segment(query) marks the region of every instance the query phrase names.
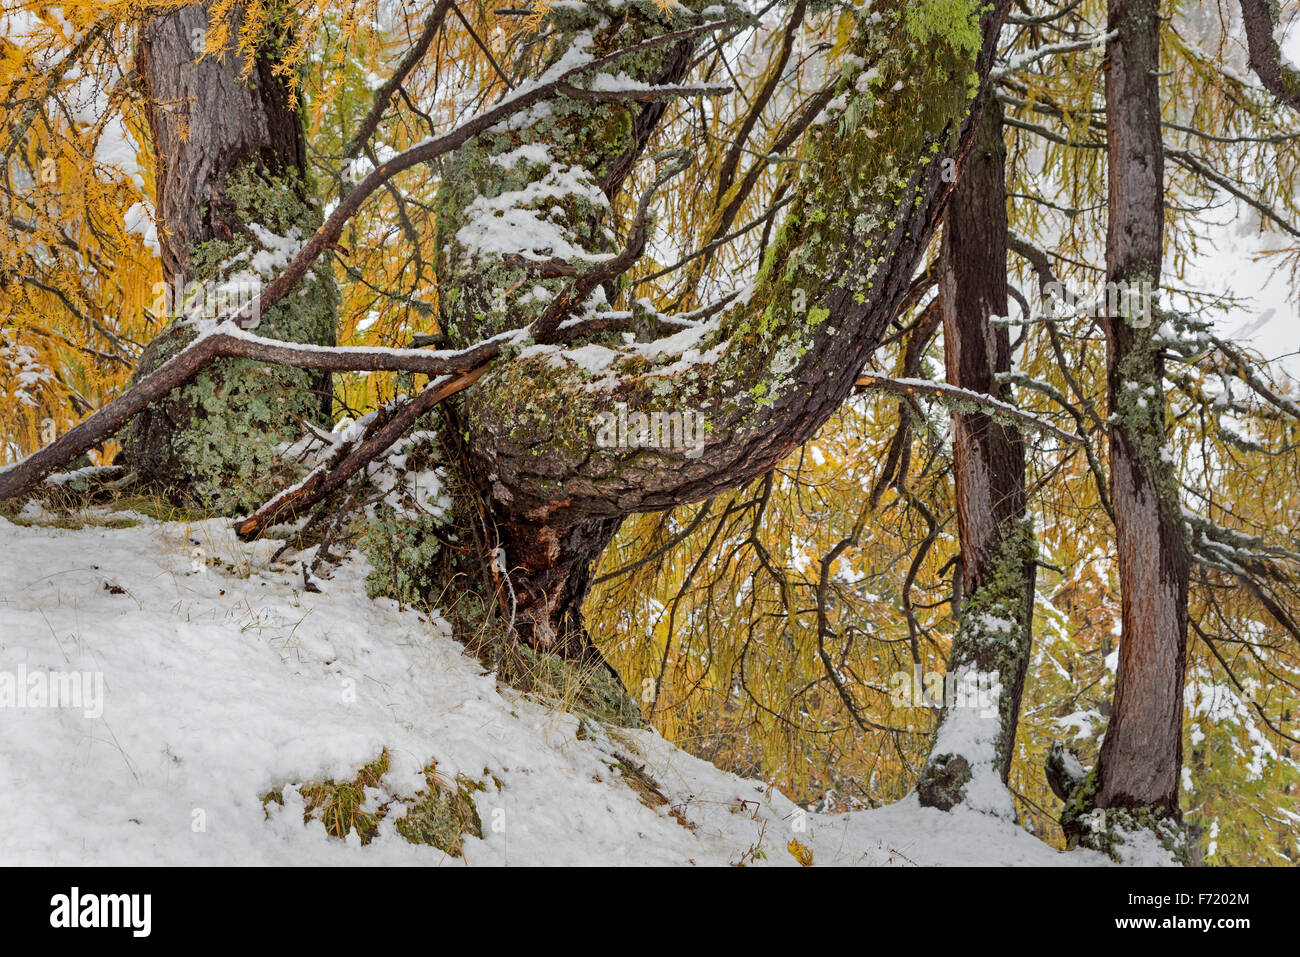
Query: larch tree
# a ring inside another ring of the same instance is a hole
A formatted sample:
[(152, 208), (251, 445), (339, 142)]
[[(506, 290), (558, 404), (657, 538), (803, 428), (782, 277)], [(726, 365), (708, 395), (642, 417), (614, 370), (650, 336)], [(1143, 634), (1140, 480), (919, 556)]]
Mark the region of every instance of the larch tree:
[[(842, 73), (804, 148), (804, 172), (755, 283), (707, 309), (708, 315), (665, 316), (637, 301), (612, 309), (620, 277), (644, 252), (651, 199), (688, 159), (683, 153), (642, 157), (663, 99), (716, 91), (677, 83), (692, 61), (693, 39), (746, 19), (742, 8), (719, 20), (717, 4), (597, 3), (552, 6), (544, 15), (550, 29), (530, 45), (534, 83), (445, 136), (427, 141), (378, 167), (344, 198), (282, 271), (234, 318), (237, 325), (275, 304), (310, 318), (324, 299), (308, 286), (295, 291), (362, 201), (398, 172), (446, 153), (438, 196), (439, 296), (442, 329), (455, 353), (361, 355), (343, 350), (293, 348), (225, 326), (198, 338), (109, 406), (0, 477), (0, 494), (11, 495), (199, 374), (217, 357), (257, 358), (317, 370), (390, 368), (461, 375), (454, 387), (441, 380), (377, 421), (334, 479), (315, 478), (271, 503), (274, 518), (334, 490), (433, 406), (483, 376), (469, 396), (448, 410), (449, 460), (485, 529), (486, 563), (505, 568), (505, 588), (492, 596), (526, 645), (580, 659), (598, 657), (580, 619), (591, 565), (625, 516), (698, 500), (762, 474), (815, 431), (849, 394), (904, 298), (951, 187), (942, 159), (963, 160), (974, 135), (976, 105), (1008, 4), (918, 1), (883, 11), (860, 11)], [(601, 442), (602, 417), (618, 408), (636, 422), (701, 421), (700, 435), (690, 442), (653, 442), (644, 428), (629, 441)], [(614, 204), (633, 166), (648, 159), (661, 170), (634, 206), (624, 241), (615, 236)], [(251, 247), (219, 236), (203, 245), (205, 262), (238, 267)], [(304, 226), (288, 216), (266, 232), (289, 236)], [(269, 516), (254, 516), (239, 527), (248, 536), (266, 528)]]
[[(955, 682), (956, 701), (946, 701), (931, 755), (919, 778), (918, 791), (922, 804), (947, 810), (960, 801), (1012, 816), (1010, 797), (1003, 788), (1009, 773), (1031, 644), (1037, 554), (1031, 520), (1026, 511), (1025, 442), (1018, 425), (984, 407), (952, 414), (953, 471), (960, 546), (960, 616), (949, 654), (947, 672)], [(1001, 107), (993, 100), (985, 110), (974, 147), (946, 213), (940, 257), (940, 302), (948, 383), (971, 394), (1007, 402), (1013, 397), (1004, 376), (1011, 371), (1012, 353), (1008, 326), (1006, 174)], [(975, 694), (981, 682), (991, 682), (999, 688), (995, 708)]]
[[(117, 34), (138, 50), (139, 75), (154, 157), (159, 233), (174, 325), (151, 346), (132, 388), (46, 449), (0, 472), (0, 498), (24, 492), (75, 454), (125, 429), (129, 464), (156, 489), (209, 510), (250, 511), (236, 526), (248, 538), (295, 520), (306, 588), (337, 536), (370, 558), (372, 593), (445, 609), (456, 630), (508, 680), (507, 663), (556, 668), (528, 647), (592, 665), (607, 655), (669, 738), (703, 741), (736, 770), (875, 804), (917, 787), (924, 804), (1016, 810), (1029, 827), (1054, 825), (1040, 765), (1048, 743), (1076, 721), (1086, 750), (1110, 714), (1100, 766), (1087, 781), (1066, 774), (1066, 832), (1112, 851), (1112, 827), (1155, 822), (1167, 837), (1177, 810), (1188, 563), (1193, 560), (1193, 691), (1223, 671), (1272, 731), (1284, 736), (1288, 698), (1257, 702), (1245, 691), (1256, 674), (1290, 674), (1285, 654), (1254, 630), (1261, 607), (1294, 636), (1294, 581), (1267, 563), (1291, 561), (1268, 490), (1286, 485), (1283, 463), (1255, 490), (1239, 474), (1283, 448), (1294, 405), (1256, 357), (1197, 331), (1176, 342), (1135, 315), (1039, 317), (1014, 284), (1039, 280), (1158, 289), (1162, 255), (1172, 292), (1197, 234), (1188, 225), (1220, 189), (1293, 237), (1285, 130), (1240, 75), (1209, 67), (1180, 6), (1161, 36), (1168, 72), (1153, 82), (1149, 4), (1117, 4), (1103, 33), (1104, 2), (1041, 4), (1014, 12), (946, 1), (895, 5), (594, 3), (465, 9), (457, 27), (445, 2), (385, 28), (401, 59), (355, 48), (355, 24), (331, 6), (250, 4), (244, 21), (219, 1), (162, 8)], [(946, 660), (949, 672), (998, 676), (998, 713), (974, 728), (951, 706), (933, 722), (884, 688), (889, 672)], [(1251, 58), (1267, 89), (1287, 93), (1269, 8), (1243, 2)], [(333, 29), (301, 72), (290, 54), (300, 17)], [(19, 178), (5, 196), (24, 236), (46, 197)], [(331, 268), (349, 296), (346, 341), (388, 343), (333, 348)], [(42, 222), (31, 279), (66, 248)], [(1241, 451), (1217, 417), (1242, 421), (1270, 447)], [(390, 500), (446, 493), (452, 506), (404, 514)], [(1124, 628), (1114, 712), (1108, 663), (1116, 616)], [(360, 417), (327, 433), (331, 373), (343, 409)], [(870, 403), (856, 388), (900, 396), (898, 419)], [(1194, 474), (1196, 457), (1234, 480), (1220, 488)], [(643, 713), (610, 685), (619, 719)], [(587, 597), (633, 567), (628, 589)], [(948, 382), (934, 374), (941, 327)], [(247, 285), (263, 290), (253, 311), (238, 297)], [(1111, 579), (1116, 528), (1122, 601)], [(44, 141), (19, 160), (35, 170)], [(583, 603), (601, 605), (589, 634)]]
[[(158, 233), (165, 288), (162, 303), (174, 321), (152, 341), (140, 360), (139, 376), (152, 371), (194, 337), (192, 318), (215, 319), (246, 304), (287, 260), (287, 252), (319, 226), (322, 215), (309, 187), (303, 123), (290, 81), (276, 58), (293, 30), (286, 11), (268, 25), (246, 56), (241, 47), (242, 19), (212, 23), (212, 0), (159, 14), (140, 28), (137, 68), (144, 94), (157, 171), (155, 181)], [(226, 511), (253, 507), (273, 493), (286, 475), (277, 463), (276, 447), (302, 434), (304, 424), (333, 425), (333, 399), (329, 374), (273, 367), (233, 358), (214, 363), (191, 382), (137, 415), (126, 434), (125, 461), (147, 482), (183, 502)], [(291, 301), (243, 323), (264, 337), (324, 345), (334, 344), (337, 295), (329, 270), (318, 268)]]
[(1097, 766), (1070, 796), (1063, 822), (1068, 837), (1102, 847), (1114, 839), (1114, 830), (1148, 826), (1176, 844), (1182, 752), (1183, 683), (1185, 670), (1190, 556), (1175, 464), (1168, 443), (1161, 330), (1153, 315), (1164, 253), (1164, 173), (1160, 86), (1160, 13), (1158, 0), (1111, 0), (1108, 7), (1107, 146), (1109, 196), (1106, 254), (1111, 313), (1106, 317), (1108, 394), (1110, 402), (1110, 473), (1121, 587), (1122, 630), (1114, 704)]
[[(668, 87), (691, 55), (678, 44), (639, 58), (628, 91), (579, 91), (464, 147), (448, 165), (440, 198), (441, 296), (444, 329), (462, 346), (527, 325), (537, 341), (490, 372), (460, 410), (467, 477), (498, 533), (512, 573), (516, 620), (527, 643), (581, 658), (593, 647), (580, 619), (590, 566), (626, 516), (698, 500), (762, 474), (814, 432), (848, 394), (903, 297), (941, 211), (947, 187), (939, 159), (964, 155), (973, 134), (971, 108), (988, 68), (1004, 7), (919, 2), (871, 14), (861, 24), (836, 95), (806, 149), (806, 172), (756, 283), (706, 322), (662, 316), (633, 301), (623, 308), (659, 334), (624, 343), (620, 333), (582, 336), (582, 324), (615, 321), (607, 285), (644, 244), (643, 225), (634, 221), (622, 251), (610, 233), (609, 200), (641, 150), (643, 107), (628, 106), (638, 84)], [(603, 54), (699, 16), (588, 4), (579, 11), (553, 11), (562, 32), (550, 55)], [(635, 436), (628, 443), (599, 443), (596, 424), (618, 404), (640, 424), (688, 413), (706, 423), (701, 435), (676, 447)], [(501, 221), (528, 223), (521, 242), (500, 232)], [(654, 157), (671, 171), (672, 157)]]

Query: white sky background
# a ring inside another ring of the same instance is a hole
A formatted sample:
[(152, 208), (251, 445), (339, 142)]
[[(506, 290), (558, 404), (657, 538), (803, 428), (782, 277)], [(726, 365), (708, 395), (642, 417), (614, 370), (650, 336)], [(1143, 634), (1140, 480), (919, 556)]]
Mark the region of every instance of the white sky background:
[(1197, 288), (1244, 298), (1239, 308), (1229, 310), (1218, 317), (1215, 327), (1236, 342), (1252, 347), (1278, 363), (1291, 377), (1300, 379), (1300, 310), (1297, 306), (1296, 292), (1279, 256), (1256, 259), (1263, 251), (1280, 247), (1283, 243), (1277, 233), (1261, 233), (1244, 218), (1230, 221), (1212, 231), (1217, 250), (1204, 250), (1192, 272)]
[[(1216, 320), (1217, 329), (1235, 341), (1261, 351), (1269, 360), (1275, 360), (1291, 376), (1300, 380), (1300, 302), (1282, 255), (1264, 256), (1265, 252), (1293, 245), (1295, 240), (1278, 230), (1260, 231), (1257, 214), (1234, 203), (1206, 217), (1217, 224), (1209, 233), (1214, 249), (1207, 244), (1187, 277), (1200, 290), (1242, 297), (1241, 307), (1227, 311)], [(1300, 19), (1292, 19), (1282, 40), (1283, 54), (1293, 63), (1300, 63)]]

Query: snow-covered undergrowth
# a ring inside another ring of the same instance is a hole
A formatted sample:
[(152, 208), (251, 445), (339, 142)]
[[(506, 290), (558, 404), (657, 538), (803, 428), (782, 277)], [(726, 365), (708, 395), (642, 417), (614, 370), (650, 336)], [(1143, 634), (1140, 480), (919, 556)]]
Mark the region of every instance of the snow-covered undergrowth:
[[(446, 623), (364, 595), (365, 562), (354, 556), (314, 593), (304, 592), (296, 564), (269, 566), (278, 542), (239, 543), (225, 522), (159, 523), (143, 518), (129, 528), (21, 526), (0, 519), (0, 776), (8, 800), (0, 821), (0, 864), (774, 864), (799, 866), (794, 854), (810, 849), (814, 864), (1102, 864), (1107, 860), (1091, 852), (1059, 853), (1007, 821), (960, 808), (948, 813), (918, 807), (915, 797), (880, 810), (833, 815), (805, 813), (779, 793), (693, 758), (653, 732), (606, 728), (499, 684), (450, 637)], [(470, 780), (483, 837), (465, 836), (463, 859), (404, 840), (397, 827), (402, 805), (425, 787), (424, 769), (434, 765), (443, 781)], [(330, 836), (318, 819), (305, 823), (299, 785), (352, 778), (386, 750), (389, 768), (367, 803), (392, 805), (370, 843)], [(50, 707), (44, 698), (55, 673), (85, 678), (78, 707)], [(284, 794), (284, 805), (262, 801), (272, 790)]]

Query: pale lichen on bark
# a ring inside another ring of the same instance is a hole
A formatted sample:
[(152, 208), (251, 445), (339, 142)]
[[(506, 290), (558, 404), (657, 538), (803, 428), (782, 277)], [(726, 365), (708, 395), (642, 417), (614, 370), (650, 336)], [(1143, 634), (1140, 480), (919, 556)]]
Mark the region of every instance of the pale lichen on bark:
[[(301, 435), (303, 421), (332, 426), (329, 378), (303, 370), (238, 359), (218, 361), (134, 423), (128, 439), (127, 457), (148, 462), (150, 479), (165, 487), (183, 487), (183, 496), (213, 511), (227, 513), (253, 508), (274, 494), (292, 474), (291, 466), (281, 461), (280, 447)], [(305, 187), (291, 176), (269, 177), (245, 166), (228, 177), (225, 193), (239, 218), (282, 240), (308, 236), (321, 220), (317, 207), (303, 197)], [(260, 315), (257, 334), (286, 341), (333, 344), (339, 296), (328, 266), (322, 263), (293, 296)], [(216, 288), (236, 274), (248, 274), (250, 261), (259, 253), (272, 254), (252, 230), (225, 240), (209, 240), (191, 250), (192, 281), (208, 291)], [(159, 364), (192, 340), (201, 326), (182, 314), (151, 346), (149, 360)]]
[[(551, 516), (554, 505), (576, 516), (622, 514), (700, 497), (712, 488), (708, 475), (774, 460), (812, 431), (851, 387), (849, 379), (874, 348), (892, 302), (929, 235), (939, 194), (938, 158), (955, 153), (972, 101), (983, 38), (978, 3), (916, 2), (864, 15), (847, 57), (832, 106), (803, 147), (807, 173), (750, 292), (710, 323), (664, 342), (627, 344), (610, 335), (589, 343), (582, 360), (561, 348), (533, 349), (495, 367), (467, 403), (469, 443), (494, 479), (493, 496), (508, 510)], [(494, 331), (526, 321), (563, 282), (523, 282), (525, 272), (504, 257), (478, 256), (471, 271), (457, 244), (474, 202), (538, 184), (546, 167), (490, 160), (531, 145), (548, 149), (552, 165), (574, 161), (597, 180), (607, 155), (597, 145), (612, 123), (608, 109), (563, 100), (538, 111), (531, 124), (514, 124), (467, 148), (448, 164), (449, 191), (440, 222), (446, 322), (450, 330)], [(704, 452), (689, 464), (680, 449), (596, 449), (591, 423), (618, 400), (635, 412), (694, 410), (713, 424)], [(588, 252), (609, 254), (610, 214), (595, 202), (585, 210), (600, 217), (570, 236)], [(665, 30), (692, 20), (682, 11), (658, 27)], [(494, 310), (491, 302), (516, 285), (517, 290)], [(534, 284), (546, 292), (528, 299)], [(559, 221), (572, 226), (567, 208)]]

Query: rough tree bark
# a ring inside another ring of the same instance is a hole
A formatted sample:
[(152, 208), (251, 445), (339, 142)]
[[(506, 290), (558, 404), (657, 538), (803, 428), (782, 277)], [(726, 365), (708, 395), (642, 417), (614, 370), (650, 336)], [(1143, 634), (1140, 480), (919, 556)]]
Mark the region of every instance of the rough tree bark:
[(1300, 74), (1281, 53), (1274, 31), (1279, 9), (1275, 0), (1240, 0), (1244, 27), (1247, 39), (1250, 66), (1267, 89), (1293, 109), (1300, 110)]
[(1162, 358), (1153, 303), (1161, 272), (1163, 228), (1163, 156), (1160, 119), (1158, 0), (1109, 0), (1108, 29), (1117, 35), (1108, 45), (1107, 98), (1109, 203), (1107, 265), (1110, 299), (1120, 306), (1106, 319), (1111, 475), (1121, 588), (1122, 632), (1113, 708), (1097, 766), (1071, 796), (1062, 820), (1068, 839), (1111, 851), (1122, 838), (1116, 831), (1146, 826), (1173, 842), (1179, 817), (1178, 788), (1182, 759), (1183, 688), (1186, 648), (1189, 554), (1173, 458), (1167, 454)]
[[(1007, 4), (931, 2), (898, 3), (874, 22), (863, 18), (832, 103), (810, 136), (805, 176), (752, 291), (715, 317), (667, 339), (626, 342), (616, 333), (565, 343), (540, 342), (498, 362), (460, 406), (469, 481), (496, 528), (513, 576), (518, 626), (530, 644), (571, 653), (591, 646), (579, 619), (590, 564), (626, 515), (699, 500), (763, 474), (813, 433), (848, 394), (898, 306), (937, 223), (947, 191), (939, 161), (969, 149), (971, 117)], [(440, 298), (443, 328), (458, 345), (536, 321), (583, 280), (554, 274), (556, 258), (588, 275), (621, 248), (611, 229), (618, 174), (641, 158), (647, 128), (641, 106), (613, 98), (591, 99), (576, 91), (468, 143), (445, 167), (439, 212)], [(580, 50), (595, 56), (651, 34), (698, 23), (706, 2), (660, 10), (643, 5), (593, 3), (555, 10), (555, 56)], [(642, 55), (612, 71), (652, 84), (673, 83), (689, 58), (679, 47)], [(599, 421), (618, 404), (625, 404), (629, 422), (644, 414), (648, 427), (617, 447), (598, 444)], [(685, 443), (658, 441), (652, 423), (688, 413), (705, 422), (702, 434)], [(619, 290), (605, 282), (579, 301), (569, 315), (601, 315)], [(651, 330), (657, 319), (648, 304), (617, 302)]]
[[(1013, 816), (1009, 794), (1002, 786), (1008, 778), (1031, 642), (1036, 550), (1026, 504), (1024, 439), (1019, 429), (980, 410), (952, 414), (954, 475), (961, 554), (961, 613), (946, 669), (961, 697), (945, 704), (930, 757), (918, 780), (920, 803), (946, 810), (962, 801), (978, 809)], [(1009, 402), (1010, 387), (996, 377), (1011, 370), (1011, 343), (1006, 325), (990, 325), (990, 316), (1007, 316), (1005, 151), (1000, 108), (995, 99), (986, 106), (977, 141), (946, 211), (940, 266), (940, 296), (948, 383)], [(1000, 687), (995, 708), (972, 691), (982, 691), (992, 682)]]
[[(167, 313), (174, 318), (198, 313), (212, 319), (221, 307), (255, 291), (275, 267), (248, 268), (256, 253), (273, 264), (320, 223), (319, 211), (308, 198), (304, 133), (286, 78), (275, 74), (269, 41), (244, 74), (244, 60), (236, 51), (238, 24), (232, 26), (230, 41), (220, 53), (204, 54), (211, 3), (188, 5), (152, 20), (142, 28), (137, 67), (147, 99), (148, 119), (157, 161), (156, 198)], [(134, 419), (126, 437), (126, 460), (143, 478), (174, 495), (223, 510), (246, 507), (266, 498), (269, 478), (277, 476), (273, 447), (301, 429), (300, 419), (329, 423), (332, 400), (329, 374), (270, 368), (251, 361), (223, 360)], [(259, 317), (258, 334), (279, 339), (332, 345), (337, 296), (326, 268), (320, 268), (294, 299)], [(153, 370), (193, 335), (193, 325), (174, 322), (152, 342), (142, 358), (137, 376)]]
[[(480, 343), (500, 332), (498, 359), (459, 409), (448, 409), (453, 467), (484, 527), (486, 566), (511, 568), (511, 619), (537, 648), (558, 650), (591, 645), (585, 632), (574, 634), (591, 560), (624, 516), (706, 498), (765, 473), (819, 428), (847, 396), (908, 292), (952, 186), (942, 172), (969, 150), (996, 43), (1010, 0), (913, 0), (882, 11), (857, 11), (858, 27), (804, 148), (803, 176), (755, 280), (710, 311), (708, 320), (660, 316), (643, 300), (612, 311), (609, 300), (623, 295), (616, 280), (635, 259), (643, 229), (619, 253), (613, 202), (646, 148), (658, 101), (690, 91), (667, 87), (692, 61), (682, 42), (744, 20), (745, 9), (704, 2), (669, 7), (608, 1), (550, 7), (548, 29), (525, 48), (544, 51), (541, 82), (515, 92), (453, 137), (459, 152), (442, 163), (438, 202), (440, 304), (443, 332), (456, 344)], [(345, 199), (265, 292), (267, 302), (298, 307), (311, 290), (298, 285), (364, 197), (395, 171), (441, 154), (443, 141), (435, 138), (374, 171)], [(0, 479), (13, 495), (74, 453), (141, 395), (136, 389)], [(612, 445), (600, 439), (615, 408), (637, 431)], [(660, 156), (659, 186), (686, 151)], [(221, 260), (213, 241), (203, 244), (204, 261)], [(655, 428), (675, 420), (673, 440)]]

